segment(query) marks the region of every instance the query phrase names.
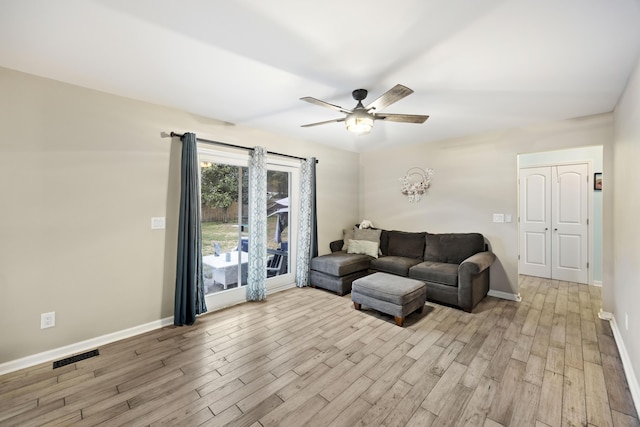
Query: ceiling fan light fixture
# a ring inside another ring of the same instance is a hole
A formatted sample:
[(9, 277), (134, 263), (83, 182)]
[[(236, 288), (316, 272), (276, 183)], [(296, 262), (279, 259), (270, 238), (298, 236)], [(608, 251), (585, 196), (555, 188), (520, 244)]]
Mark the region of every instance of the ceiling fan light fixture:
[(302, 127), (310, 127), (332, 123), (345, 122), (347, 130), (358, 135), (363, 135), (369, 133), (372, 129), (375, 120), (383, 120), (389, 122), (414, 123), (421, 124), (430, 116), (425, 115), (401, 114), (379, 114), (381, 110), (411, 94), (413, 90), (400, 84), (397, 84), (374, 101), (366, 106), (361, 103), (368, 95), (367, 89), (357, 89), (352, 92), (352, 97), (358, 102), (355, 108), (351, 110), (311, 97), (306, 97), (300, 98), (301, 100), (345, 114), (345, 116), (340, 118), (319, 122), (302, 125)]
[(374, 120), (372, 116), (363, 110), (357, 110), (352, 113), (348, 115), (345, 121), (346, 127), (348, 131), (358, 134), (362, 134), (369, 133), (372, 129)]

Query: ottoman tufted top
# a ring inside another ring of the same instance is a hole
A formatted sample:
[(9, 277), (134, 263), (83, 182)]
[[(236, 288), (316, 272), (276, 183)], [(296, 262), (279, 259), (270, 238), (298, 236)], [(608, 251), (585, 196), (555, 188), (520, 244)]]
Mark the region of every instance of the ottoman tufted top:
[(352, 283), (352, 292), (356, 292), (375, 299), (388, 302), (399, 305), (403, 305), (421, 295), (426, 286), (424, 282), (417, 280), (398, 276), (386, 273), (379, 272), (361, 278), (356, 280)]

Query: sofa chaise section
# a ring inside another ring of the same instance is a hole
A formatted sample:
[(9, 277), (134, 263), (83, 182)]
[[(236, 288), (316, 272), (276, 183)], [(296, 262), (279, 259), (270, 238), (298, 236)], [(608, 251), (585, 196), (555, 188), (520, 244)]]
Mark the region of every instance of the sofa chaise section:
[(341, 296), (351, 292), (351, 286), (353, 281), (368, 274), (369, 265), (372, 258), (371, 256), (360, 254), (351, 254), (341, 251), (337, 251), (330, 254), (312, 258), (310, 265), (310, 283), (312, 287), (318, 287), (335, 292)]

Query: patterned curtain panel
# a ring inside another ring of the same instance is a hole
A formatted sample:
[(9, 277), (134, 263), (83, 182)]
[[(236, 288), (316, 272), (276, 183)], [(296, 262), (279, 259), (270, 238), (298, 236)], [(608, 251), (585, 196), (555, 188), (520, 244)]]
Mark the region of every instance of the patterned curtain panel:
[(201, 220), (200, 203), (200, 186), (199, 179), (196, 135), (192, 133), (185, 133), (182, 137), (181, 180), (181, 190), (179, 218), (176, 282), (174, 306), (174, 326), (191, 325), (195, 322), (196, 315), (207, 312), (204, 295), (204, 286), (202, 264)]
[(315, 169), (316, 159), (312, 157), (301, 162), (301, 170), (300, 205), (298, 235), (296, 276), (296, 285), (299, 287), (304, 287), (309, 285), (309, 281), (310, 261), (311, 257), (317, 255), (317, 234), (315, 200)]
[(250, 158), (249, 171), (249, 239), (248, 270), (247, 301), (260, 301), (266, 299), (267, 295), (266, 284), (267, 230), (266, 210), (267, 206), (267, 182), (266, 149), (262, 147), (255, 147)]

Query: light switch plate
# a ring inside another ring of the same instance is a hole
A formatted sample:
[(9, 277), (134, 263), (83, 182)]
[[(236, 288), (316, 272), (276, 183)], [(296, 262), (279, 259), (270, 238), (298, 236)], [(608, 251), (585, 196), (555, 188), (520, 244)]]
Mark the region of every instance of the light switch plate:
[(151, 229), (165, 229), (165, 217), (152, 217), (151, 220)]
[(493, 222), (496, 223), (504, 223), (504, 214), (500, 213), (494, 213), (493, 216)]

